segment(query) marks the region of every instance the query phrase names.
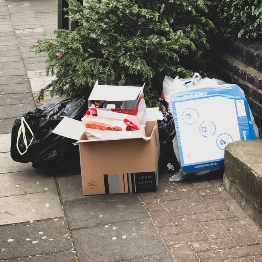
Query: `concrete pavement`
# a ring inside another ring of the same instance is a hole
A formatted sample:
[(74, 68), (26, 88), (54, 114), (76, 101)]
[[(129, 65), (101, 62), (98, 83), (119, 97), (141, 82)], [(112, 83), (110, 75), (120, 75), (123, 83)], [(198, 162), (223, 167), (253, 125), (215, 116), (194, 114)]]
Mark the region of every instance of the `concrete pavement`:
[[(181, 182), (172, 183), (167, 179), (173, 174), (166, 171), (162, 173), (157, 192), (138, 194), (94, 196), (83, 196), (81, 189), (81, 180), (80, 173), (49, 173), (33, 169), (30, 163), (26, 164), (14, 162), (10, 156), (11, 129), (15, 118), (28, 111), (34, 110), (40, 104), (34, 99), (41, 88), (51, 81), (51, 77), (45, 76), (45, 54), (37, 55), (29, 48), (40, 38), (54, 36), (53, 32), (57, 27), (57, 3), (53, 0), (0, 0), (0, 172), (0, 261), (25, 262), (45, 261), (118, 262), (123, 261), (138, 262), (205, 261), (249, 262), (262, 261), (261, 230), (226, 193), (222, 186), (222, 172), (196, 177), (191, 176)], [(51, 98), (47, 96), (43, 103), (57, 101), (61, 98)]]

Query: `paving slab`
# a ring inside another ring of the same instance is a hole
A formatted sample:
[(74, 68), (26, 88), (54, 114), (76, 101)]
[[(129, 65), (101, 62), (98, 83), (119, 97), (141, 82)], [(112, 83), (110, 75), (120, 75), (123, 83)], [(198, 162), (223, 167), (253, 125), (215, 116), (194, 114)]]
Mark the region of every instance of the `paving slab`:
[(12, 69), (14, 68), (8, 68), (7, 66), (7, 68), (0, 71), (0, 76), (22, 76), (26, 75), (26, 70), (23, 68), (18, 68)]
[(77, 252), (79, 257), (79, 260), (85, 262), (88, 255), (89, 261), (96, 262), (111, 262), (122, 261), (149, 256), (160, 254), (167, 252), (166, 248), (163, 243), (160, 237), (156, 232), (149, 219), (141, 219), (139, 220), (125, 221), (117, 223), (113, 223), (109, 224), (86, 228), (79, 230), (73, 230), (72, 234)]
[(38, 255), (68, 251), (72, 250), (72, 245), (70, 235), (64, 220), (63, 218), (58, 218), (54, 219), (50, 219), (10, 225), (0, 226), (1, 233), (0, 236), (0, 259), (6, 259), (15, 258)]
[[(45, 64), (45, 66), (39, 69), (40, 71), (40, 69), (44, 70), (46, 66), (46, 62), (47, 58), (44, 56), (39, 55), (37, 54), (36, 56), (32, 58), (33, 57), (29, 58), (23, 58), (25, 65), (26, 66), (33, 65), (33, 64), (37, 65), (39, 63)], [(39, 70), (37, 69), (32, 69), (35, 70)]]
[(30, 103), (34, 105), (34, 100), (33, 96), (31, 92), (27, 92), (29, 93), (21, 93), (11, 94), (7, 94), (1, 95), (0, 93), (0, 106), (4, 106), (6, 107), (10, 105), (15, 105), (15, 106), (19, 104), (25, 104)]
[(42, 193), (37, 193), (14, 196), (4, 197), (0, 198), (1, 202), (0, 211), (0, 225), (16, 223), (24, 222), (28, 221), (59, 217), (63, 216), (63, 211), (57, 194), (53, 192), (46, 192)]
[[(28, 84), (29, 82), (29, 81), (25, 74), (24, 76), (11, 76), (13, 77), (6, 76), (2, 76), (0, 77), (0, 81), (1, 85), (5, 85), (22, 84)], [(2, 61), (8, 61), (8, 59), (5, 60), (2, 58), (0, 59), (0, 63), (2, 59), (4, 60)], [(20, 61), (20, 55), (18, 61)], [(14, 60), (12, 59), (12, 61), (16, 61)]]
[(10, 35), (12, 36), (3, 36), (1, 37), (0, 35), (0, 42), (4, 45), (14, 44), (18, 42), (17, 41), (15, 35)]
[(29, 83), (28, 81), (28, 83), (12, 84), (0, 84), (0, 93), (1, 95), (6, 94), (14, 94), (27, 93), (31, 93), (31, 87)]
[(68, 223), (71, 230), (75, 229), (80, 228), (88, 227), (101, 224), (106, 224), (114, 222), (147, 218), (148, 216), (147, 212), (145, 211), (138, 198), (137, 195), (133, 194), (128, 195), (124, 194), (120, 194), (118, 195), (107, 195), (87, 196), (83, 199), (78, 199), (74, 201), (67, 201), (63, 203), (63, 207), (68, 220)]
[[(40, 70), (46, 67), (46, 63), (44, 61), (40, 62), (27, 62), (25, 59), (25, 66), (28, 71), (36, 70)], [(47, 59), (42, 59), (45, 60)]]
[(1, 62), (0, 65), (0, 70), (7, 69), (7, 68), (14, 69), (18, 69), (22, 67), (24, 67), (24, 65), (22, 61), (21, 59), (21, 61), (11, 62), (13, 61), (7, 62)]
[(13, 30), (11, 31), (7, 31), (9, 32), (4, 31), (0, 31), (0, 37), (12, 36), (16, 35), (15, 34)]
[(9, 32), (13, 30), (11, 25), (7, 25), (7, 26), (1, 28), (1, 32)]
[(177, 262), (173, 260), (169, 254), (165, 253), (163, 254), (157, 254), (152, 256), (148, 256), (140, 258), (128, 260), (128, 262)]
[(88, 197), (83, 195), (82, 186), (81, 174), (78, 171), (78, 173), (74, 175), (57, 177), (58, 184), (61, 196), (63, 202), (75, 200), (80, 199), (87, 199)]
[(12, 105), (12, 104), (7, 107), (5, 106), (0, 106), (0, 117), (1, 119), (8, 118), (18, 117), (25, 113), (29, 111), (34, 111), (35, 109), (35, 105), (33, 100), (29, 100), (30, 102), (15, 104), (17, 105)]
[(16, 32), (16, 37), (20, 38), (21, 37), (29, 37), (29, 38), (31, 37), (46, 36), (46, 33), (44, 29), (42, 28), (23, 28), (25, 29), (14, 30), (15, 34)]
[[(55, 253), (43, 255), (30, 256), (21, 258), (13, 259), (8, 259), (8, 261), (13, 262), (77, 262), (77, 259), (74, 251), (67, 251), (65, 252)], [(0, 260), (0, 262), (6, 262), (6, 260)]]
[(1, 45), (0, 47), (0, 51), (4, 53), (5, 52), (12, 51), (14, 50), (19, 51), (19, 45), (18, 47), (17, 43), (16, 43), (12, 45), (8, 44), (10, 45)]
[(8, 152), (10, 151), (11, 139), (11, 134), (0, 134), (0, 153)]
[[(7, 134), (12, 132), (12, 127), (14, 122), (16, 118), (10, 118), (6, 119), (0, 119), (0, 134)], [(1, 163), (0, 165), (1, 167)]]
[(38, 92), (43, 88), (47, 86), (49, 84), (54, 80), (57, 78), (54, 76), (45, 76), (41, 77), (31, 78), (29, 79), (31, 87), (33, 92)]
[(3, 174), (12, 172), (23, 171), (32, 170), (32, 164), (30, 163), (25, 163), (15, 162), (11, 157), (10, 152), (5, 152), (7, 153), (0, 153), (0, 160), (1, 158), (0, 165), (0, 174)]
[[(1, 56), (0, 59), (0, 63), (5, 62), (13, 62), (20, 61), (18, 62), (22, 61), (22, 60), (21, 56)], [(0, 83), (3, 84), (2, 80)], [(1, 40), (2, 38), (2, 37), (0, 37)], [(3, 37), (3, 39), (4, 38), (6, 37)]]
[(6, 50), (1, 52), (1, 56), (5, 56), (6, 57), (13, 56), (11, 57), (16, 56), (20, 56), (21, 54), (19, 49), (16, 49), (12, 50)]
[(26, 171), (18, 172), (2, 174), (0, 176), (0, 197), (14, 196), (26, 194), (39, 193), (48, 192), (57, 193), (57, 190), (55, 180), (53, 177), (49, 177), (44, 175), (38, 174), (36, 170), (28, 170)]

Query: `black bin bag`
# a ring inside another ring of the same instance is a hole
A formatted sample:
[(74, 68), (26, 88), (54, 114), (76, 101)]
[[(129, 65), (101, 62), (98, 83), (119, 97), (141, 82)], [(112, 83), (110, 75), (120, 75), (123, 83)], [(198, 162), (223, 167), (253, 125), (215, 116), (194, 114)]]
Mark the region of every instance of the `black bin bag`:
[(79, 167), (79, 148), (73, 144), (76, 141), (52, 133), (54, 129), (65, 116), (77, 120), (81, 120), (88, 108), (88, 100), (83, 97), (75, 98), (64, 100), (56, 104), (49, 104), (39, 107), (34, 111), (25, 113), (20, 117), (16, 119), (12, 127), (11, 142), (11, 156), (14, 161), (25, 163), (32, 162), (33, 168), (48, 170), (69, 170)]
[(159, 99), (162, 104), (164, 108), (163, 113), (162, 111), (163, 116), (163, 120), (158, 120), (159, 135), (160, 147), (161, 154), (160, 152), (160, 164), (162, 168), (166, 167), (168, 163), (170, 163), (176, 166), (177, 165), (177, 161), (174, 153), (173, 144), (173, 138), (174, 140), (176, 134), (174, 121), (168, 102), (163, 99), (164, 98), (159, 98)]

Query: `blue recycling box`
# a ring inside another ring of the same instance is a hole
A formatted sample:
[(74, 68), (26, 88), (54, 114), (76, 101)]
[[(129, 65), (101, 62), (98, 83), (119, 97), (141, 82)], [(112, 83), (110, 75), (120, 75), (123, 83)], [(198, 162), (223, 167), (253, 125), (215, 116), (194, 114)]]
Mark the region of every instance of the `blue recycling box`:
[(254, 128), (248, 103), (242, 91), (238, 85), (223, 85), (217, 87), (207, 88), (177, 93), (172, 96), (171, 103), (174, 119), (180, 160), (182, 169), (185, 173), (189, 173), (215, 169), (223, 167), (224, 163), (224, 150), (226, 145), (234, 141), (256, 139)]

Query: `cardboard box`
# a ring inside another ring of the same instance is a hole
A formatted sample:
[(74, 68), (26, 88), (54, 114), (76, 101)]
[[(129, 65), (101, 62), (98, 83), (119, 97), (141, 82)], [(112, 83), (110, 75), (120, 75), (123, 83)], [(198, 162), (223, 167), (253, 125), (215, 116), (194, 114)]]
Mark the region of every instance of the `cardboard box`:
[(94, 109), (93, 104), (94, 101), (103, 101), (104, 108), (95, 108), (98, 116), (103, 117), (116, 119), (121, 120), (127, 119), (137, 125), (142, 126), (146, 124), (147, 117), (146, 114), (146, 106), (143, 91), (144, 86), (140, 87), (132, 86), (119, 86), (103, 85), (99, 85), (97, 81), (89, 97), (88, 102), (89, 108), (90, 110)]
[(79, 145), (81, 170), (83, 195), (119, 193), (146, 192), (156, 191), (159, 179), (158, 170), (158, 163), (160, 152), (158, 128), (156, 119), (149, 119), (146, 123), (145, 132), (146, 136), (142, 137), (113, 140), (100, 139), (98, 140), (88, 140), (81, 122), (72, 119), (64, 118), (53, 132), (66, 137), (78, 140), (75, 144)]
[(252, 139), (256, 138), (249, 108), (247, 100), (245, 99), (241, 90), (237, 85), (226, 85), (213, 88), (206, 88), (173, 94), (171, 101), (176, 131), (181, 167), (184, 172), (188, 173), (214, 169), (223, 167), (224, 163), (224, 149), (226, 145), (234, 141)]

